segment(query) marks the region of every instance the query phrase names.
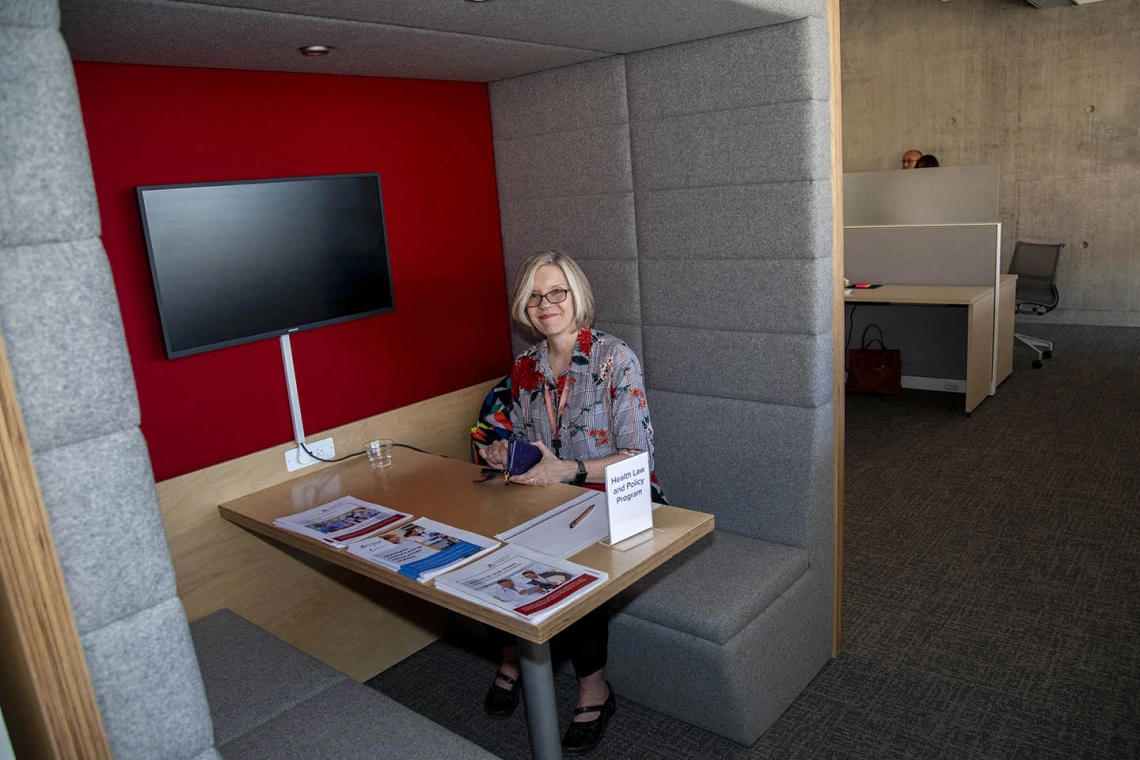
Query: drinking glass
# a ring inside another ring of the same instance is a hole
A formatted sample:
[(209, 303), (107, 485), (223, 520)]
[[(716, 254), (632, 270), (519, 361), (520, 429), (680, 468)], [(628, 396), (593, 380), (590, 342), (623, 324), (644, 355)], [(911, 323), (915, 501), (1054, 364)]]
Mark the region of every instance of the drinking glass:
[(378, 439), (367, 442), (364, 447), (372, 467), (375, 468), (383, 468), (392, 465), (392, 449), (393, 443), (391, 439)]

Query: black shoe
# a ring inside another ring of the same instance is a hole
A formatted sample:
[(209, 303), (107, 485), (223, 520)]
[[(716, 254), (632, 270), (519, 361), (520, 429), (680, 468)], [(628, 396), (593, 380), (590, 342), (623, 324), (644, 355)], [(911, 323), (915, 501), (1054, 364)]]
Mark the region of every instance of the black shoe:
[(566, 732), (561, 743), (563, 753), (568, 756), (575, 756), (585, 754), (593, 750), (601, 741), (604, 735), (608, 721), (613, 715), (616, 709), (616, 700), (612, 689), (607, 682), (609, 695), (603, 705), (577, 707), (572, 714), (577, 715), (593, 712), (599, 712), (598, 717), (591, 721), (583, 722), (572, 722)]
[[(515, 679), (498, 672), (485, 698), (484, 707), (487, 714), (492, 717), (503, 719), (510, 717), (516, 709), (519, 699), (520, 688)], [(507, 689), (498, 685), (499, 679), (512, 685), (512, 689)]]

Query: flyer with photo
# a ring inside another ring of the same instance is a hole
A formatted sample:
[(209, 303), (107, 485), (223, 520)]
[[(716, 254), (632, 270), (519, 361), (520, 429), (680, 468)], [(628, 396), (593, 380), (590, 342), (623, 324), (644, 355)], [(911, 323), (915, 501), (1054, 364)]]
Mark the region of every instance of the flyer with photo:
[(410, 578), (425, 582), (474, 558), (487, 554), (500, 545), (498, 541), (425, 518), (418, 518), (393, 530), (366, 538), (349, 546), (349, 551), (369, 561), (395, 571)]
[(485, 606), (502, 610), (530, 622), (537, 623), (600, 587), (608, 578), (608, 574), (520, 546), (508, 544), (496, 551), (459, 569), (439, 576), (435, 587)]
[(275, 526), (320, 540), (336, 546), (343, 546), (350, 542), (367, 536), (379, 530), (392, 527), (411, 518), (411, 515), (361, 500), (351, 496), (345, 496), (328, 503), (296, 514), (274, 519)]

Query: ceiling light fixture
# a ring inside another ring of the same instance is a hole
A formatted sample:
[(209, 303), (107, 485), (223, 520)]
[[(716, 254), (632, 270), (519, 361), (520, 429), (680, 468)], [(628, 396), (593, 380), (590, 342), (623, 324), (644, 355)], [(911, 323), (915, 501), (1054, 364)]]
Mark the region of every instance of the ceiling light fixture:
[(305, 56), (310, 57), (323, 56), (329, 54), (331, 48), (324, 45), (310, 45), (299, 49), (300, 53)]

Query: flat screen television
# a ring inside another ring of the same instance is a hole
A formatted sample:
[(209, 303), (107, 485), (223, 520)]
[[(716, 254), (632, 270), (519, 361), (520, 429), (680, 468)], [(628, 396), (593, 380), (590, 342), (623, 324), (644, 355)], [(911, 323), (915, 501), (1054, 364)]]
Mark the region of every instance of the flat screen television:
[(136, 187), (167, 356), (171, 359), (384, 313), (395, 309), (379, 177), (378, 173)]

